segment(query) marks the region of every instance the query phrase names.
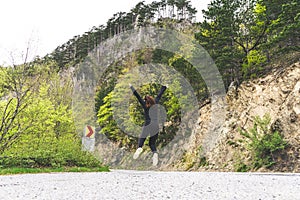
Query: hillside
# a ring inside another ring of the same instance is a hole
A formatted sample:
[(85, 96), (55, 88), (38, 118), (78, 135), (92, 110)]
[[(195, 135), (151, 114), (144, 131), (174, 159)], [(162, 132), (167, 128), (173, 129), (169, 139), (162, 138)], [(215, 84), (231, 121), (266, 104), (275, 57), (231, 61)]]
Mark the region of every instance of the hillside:
[[(288, 144), (286, 148), (280, 153), (274, 154), (275, 164), (268, 169), (263, 167), (257, 170), (263, 171), (300, 172), (300, 100), (299, 96), (300, 90), (300, 64), (299, 62), (287, 67), (282, 67), (274, 69), (271, 73), (262, 78), (246, 82), (237, 87), (232, 86), (227, 94), (227, 113), (226, 122), (219, 132), (222, 136), (218, 143), (212, 151), (208, 152), (204, 155), (198, 151), (206, 134), (207, 127), (210, 120), (210, 105), (207, 105), (200, 110), (200, 115), (197, 128), (190, 143), (190, 147), (183, 158), (184, 162), (175, 163), (174, 169), (207, 170), (230, 171), (237, 171), (241, 165), (249, 165), (251, 159), (251, 155), (247, 148), (247, 139), (240, 134), (239, 129), (241, 128), (249, 130), (253, 127), (254, 119), (257, 115), (262, 118), (265, 114), (269, 114), (271, 118), (270, 127), (273, 131), (277, 130), (281, 133)], [(200, 161), (201, 158), (205, 158), (205, 163)]]
[[(142, 1), (133, 7), (128, 13), (120, 12), (113, 15), (106, 23), (68, 41), (43, 58), (37, 57), (33, 62), (7, 67), (0, 66), (0, 158), (0, 167), (19, 166), (23, 167), (98, 166), (100, 161), (113, 168), (177, 170), (250, 171), (272, 171), (299, 172), (299, 100), (300, 4), (298, 0), (293, 0), (273, 2), (269, 0), (255, 1), (244, 1), (212, 0), (206, 10), (202, 11), (204, 21), (196, 22), (195, 15), (197, 11), (188, 0), (163, 0), (146, 4)], [(133, 84), (142, 96), (150, 95), (155, 97), (163, 84), (168, 86), (159, 103), (164, 107), (165, 114), (161, 132), (156, 142), (159, 151), (160, 160), (158, 168), (152, 168), (152, 156), (146, 140), (145, 149), (139, 160), (132, 161), (132, 156), (136, 148), (140, 130), (145, 119), (143, 109), (128, 86)], [(96, 142), (95, 152), (82, 151), (82, 141), (84, 137), (91, 140), (92, 151)], [(90, 131), (86, 136), (83, 132), (88, 126)], [(146, 31), (159, 28), (165, 31)], [(215, 83), (223, 88), (212, 88)], [(95, 127), (95, 131), (90, 130), (91, 126)], [(178, 32), (170, 36), (169, 32)]]
[[(222, 126), (213, 128), (215, 134), (219, 135), (216, 145), (214, 140), (209, 139), (209, 126), (215, 126), (211, 124), (211, 103), (208, 103), (199, 110), (199, 116), (196, 127), (191, 136), (187, 139), (188, 143), (184, 144), (184, 153), (176, 151), (179, 144), (174, 144), (170, 149), (174, 150), (172, 158), (164, 156), (164, 149), (161, 150), (159, 170), (222, 171), (257, 171), (290, 172), (300, 172), (300, 134), (299, 130), (300, 126), (300, 101), (299, 97), (300, 87), (300, 63), (298, 62), (287, 67), (278, 67), (273, 69), (269, 74), (264, 77), (242, 83), (239, 87), (231, 86), (226, 97), (226, 121)], [(264, 166), (251, 169), (252, 155), (248, 147), (250, 140), (240, 134), (240, 129), (249, 130), (253, 127), (255, 117), (263, 118), (266, 114), (270, 114), (271, 120), (268, 126), (271, 133), (278, 131), (283, 137), (287, 144), (283, 150), (273, 152), (272, 157), (274, 164), (268, 167)], [(103, 158), (104, 162), (108, 162), (113, 168), (140, 169), (158, 169), (151, 167), (151, 153), (147, 150), (138, 161), (132, 160), (132, 152), (128, 152), (125, 147), (120, 149), (103, 136), (99, 136), (98, 141), (103, 141), (96, 146), (96, 154)], [(209, 145), (214, 148), (204, 151), (204, 147)]]
[[(206, 50), (215, 63), (222, 78), (227, 94), (225, 112), (223, 107), (213, 109), (213, 114), (226, 117), (225, 123), (211, 120), (211, 110), (210, 95), (204, 82), (197, 76), (193, 67), (184, 57), (177, 56), (175, 52), (164, 51), (160, 49), (142, 49), (125, 56), (123, 60), (117, 60), (109, 66), (102, 77), (97, 82), (95, 107), (98, 125), (101, 127), (100, 134), (96, 134), (96, 150), (95, 154), (100, 160), (114, 168), (139, 169), (151, 169), (151, 154), (146, 150), (139, 160), (133, 161), (131, 156), (135, 150), (137, 139), (130, 134), (133, 130), (127, 131), (121, 130), (120, 125), (129, 128), (133, 128), (127, 125), (129, 120), (120, 119), (119, 124), (116, 122), (113, 103), (116, 85), (129, 85), (124, 83), (117, 83), (126, 72), (141, 65), (152, 63), (158, 63), (167, 65), (182, 73), (192, 86), (197, 96), (198, 102), (203, 105), (199, 111), (199, 118), (195, 128), (189, 136), (177, 143), (171, 142), (177, 133), (178, 127), (183, 120), (180, 115), (180, 103), (172, 95), (172, 91), (167, 91), (168, 97), (161, 102), (169, 112), (167, 116), (168, 124), (161, 133), (157, 145), (161, 149), (159, 170), (208, 170), (231, 171), (255, 171), (260, 170), (294, 172), (299, 172), (299, 62), (299, 6), (298, 1), (292, 0), (285, 2), (272, 2), (267, 0), (250, 2), (244, 1), (229, 1), (225, 0), (217, 1), (213, 0), (203, 14), (205, 20), (199, 23), (194, 21), (195, 9), (191, 7), (188, 1), (162, 1), (149, 4), (139, 3), (128, 13), (118, 13), (103, 26), (94, 29), (82, 36), (74, 39), (56, 49), (51, 56), (58, 64), (60, 69), (76, 65), (84, 60), (90, 50), (97, 49), (98, 54), (104, 49), (108, 52), (114, 52), (115, 48), (104, 46), (109, 38), (117, 38), (128, 30), (151, 26), (162, 27), (188, 33), (199, 44)], [(131, 119), (136, 124), (142, 125), (142, 119), (137, 102), (131, 101), (129, 110)], [(147, 94), (150, 89), (154, 95), (159, 85), (145, 83), (138, 88), (141, 93)], [(94, 108), (94, 104), (82, 108), (79, 115), (82, 120), (82, 112)], [(218, 99), (219, 103), (223, 106), (225, 99)], [(171, 39), (167, 44), (175, 45)], [(102, 59), (110, 58), (108, 53)], [(135, 42), (131, 42), (130, 46), (135, 46)], [(183, 41), (181, 49), (185, 49)], [(281, 65), (280, 59), (285, 60)], [(286, 63), (296, 63), (291, 65)], [(81, 81), (85, 82), (84, 77)]]

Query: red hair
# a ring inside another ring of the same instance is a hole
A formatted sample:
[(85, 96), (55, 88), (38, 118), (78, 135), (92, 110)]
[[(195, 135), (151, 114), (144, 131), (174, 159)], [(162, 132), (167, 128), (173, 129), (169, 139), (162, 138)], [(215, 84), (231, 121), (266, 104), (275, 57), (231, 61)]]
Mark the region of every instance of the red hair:
[(144, 99), (146, 102), (147, 107), (150, 107), (155, 104), (155, 101), (153, 97), (151, 96), (146, 95)]

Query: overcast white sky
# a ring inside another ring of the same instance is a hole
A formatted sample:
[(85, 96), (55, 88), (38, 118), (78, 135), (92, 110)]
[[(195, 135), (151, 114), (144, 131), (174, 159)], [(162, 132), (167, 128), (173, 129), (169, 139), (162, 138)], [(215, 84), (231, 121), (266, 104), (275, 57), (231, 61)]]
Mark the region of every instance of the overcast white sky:
[[(108, 19), (119, 11), (128, 12), (141, 0), (54, 0), (2, 0), (0, 3), (0, 65), (7, 65), (12, 64), (11, 56), (15, 59), (14, 63), (22, 62), (22, 54), (29, 45), (31, 58), (37, 55), (42, 56), (52, 52), (56, 47), (66, 42), (76, 35), (80, 35), (89, 30), (94, 26), (105, 25)], [(210, 0), (191, 0), (193, 6), (198, 10), (197, 21), (201, 19), (202, 14), (201, 10), (205, 9)], [(146, 4), (152, 2), (152, 0), (145, 0)]]

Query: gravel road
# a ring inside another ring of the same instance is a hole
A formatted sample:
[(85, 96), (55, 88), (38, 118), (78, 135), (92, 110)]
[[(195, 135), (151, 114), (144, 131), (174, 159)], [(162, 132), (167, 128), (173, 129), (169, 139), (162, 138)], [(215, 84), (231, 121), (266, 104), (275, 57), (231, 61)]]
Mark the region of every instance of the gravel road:
[(160, 199), (173, 199), (177, 200), (184, 199), (210, 199), (237, 199), (266, 200), (270, 199), (291, 200), (300, 200), (300, 174), (275, 174), (253, 173), (238, 173), (198, 172), (173, 172), (141, 171), (113, 170), (112, 172), (92, 173), (60, 173), (11, 175), (0, 176), (0, 199), (6, 200), (15, 199), (49, 199), (54, 200), (64, 199), (77, 200), (81, 199), (85, 200), (94, 199)]

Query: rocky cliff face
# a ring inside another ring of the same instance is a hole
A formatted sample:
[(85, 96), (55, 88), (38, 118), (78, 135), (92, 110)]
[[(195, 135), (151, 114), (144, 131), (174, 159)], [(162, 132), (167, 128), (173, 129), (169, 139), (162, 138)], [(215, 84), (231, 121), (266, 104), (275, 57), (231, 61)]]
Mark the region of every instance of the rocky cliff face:
[(272, 171), (295, 172), (300, 172), (300, 63), (296, 63), (288, 67), (275, 69), (268, 75), (263, 78), (243, 83), (238, 87), (233, 84), (228, 91), (226, 98), (227, 105), (226, 112), (226, 121), (223, 126), (218, 128), (219, 139), (212, 150), (205, 152), (202, 147), (207, 144), (202, 143), (207, 136), (207, 131), (210, 124), (210, 104), (201, 108), (199, 118), (196, 129), (191, 138), (188, 150), (184, 154), (183, 158), (172, 166), (173, 169), (192, 170), (207, 170), (230, 171), (236, 171), (239, 163), (249, 163), (251, 156), (246, 146), (245, 138), (240, 133), (239, 129), (250, 130), (253, 126), (253, 121), (256, 116), (262, 117), (266, 114), (269, 114), (271, 118), (270, 128), (278, 131), (283, 135), (284, 139), (288, 144), (282, 153), (276, 156), (276, 164), (269, 168), (260, 168), (259, 171)]

